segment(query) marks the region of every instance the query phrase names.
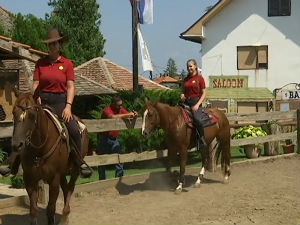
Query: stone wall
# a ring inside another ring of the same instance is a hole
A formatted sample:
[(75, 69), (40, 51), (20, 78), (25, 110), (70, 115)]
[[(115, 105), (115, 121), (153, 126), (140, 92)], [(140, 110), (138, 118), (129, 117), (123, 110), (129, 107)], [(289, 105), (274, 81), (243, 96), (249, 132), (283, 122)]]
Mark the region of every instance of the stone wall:
[(10, 33), (12, 31), (13, 27), (13, 20), (14, 14), (13, 14), (2, 7), (0, 5), (0, 24), (2, 25), (6, 32)]

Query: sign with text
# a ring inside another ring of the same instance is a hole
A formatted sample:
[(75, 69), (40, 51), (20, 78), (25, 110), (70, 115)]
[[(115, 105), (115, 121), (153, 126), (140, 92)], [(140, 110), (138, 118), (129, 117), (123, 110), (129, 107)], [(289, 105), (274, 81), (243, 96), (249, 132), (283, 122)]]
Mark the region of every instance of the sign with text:
[(212, 88), (247, 88), (248, 86), (248, 76), (209, 76), (209, 87)]
[(296, 99), (300, 99), (300, 90), (290, 90), (288, 91), (282, 91), (282, 98), (283, 100)]

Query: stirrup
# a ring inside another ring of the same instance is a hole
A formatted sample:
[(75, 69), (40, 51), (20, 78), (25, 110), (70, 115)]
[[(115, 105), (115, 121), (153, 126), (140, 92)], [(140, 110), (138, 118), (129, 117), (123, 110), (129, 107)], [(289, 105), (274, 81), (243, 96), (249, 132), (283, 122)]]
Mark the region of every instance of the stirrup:
[(83, 178), (87, 178), (91, 177), (91, 176), (93, 172), (93, 170), (89, 167), (83, 167), (84, 164), (83, 163), (80, 167), (80, 176)]

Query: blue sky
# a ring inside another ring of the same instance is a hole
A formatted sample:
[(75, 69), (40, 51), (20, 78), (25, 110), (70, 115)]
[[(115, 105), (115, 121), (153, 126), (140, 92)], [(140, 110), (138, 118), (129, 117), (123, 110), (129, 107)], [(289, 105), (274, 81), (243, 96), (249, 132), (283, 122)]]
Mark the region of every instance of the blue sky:
[[(174, 59), (178, 68), (179, 74), (183, 68), (186, 70), (185, 62), (191, 58), (195, 58), (201, 65), (201, 45), (199, 44), (184, 40), (179, 38), (180, 33), (184, 31), (203, 15), (207, 7), (215, 4), (218, 0), (154, 0), (154, 23), (150, 25), (141, 25), (141, 29), (144, 39), (147, 44), (154, 68), (153, 76), (160, 73), (166, 68), (167, 62), (170, 57)], [(106, 40), (105, 49), (106, 53), (105, 57), (112, 61), (129, 69), (132, 70), (131, 30), (131, 8), (129, 0), (96, 0), (100, 5), (100, 12), (102, 16), (101, 21), (100, 29)], [(47, 4), (48, 0), (0, 0), (0, 5), (13, 13), (32, 14), (38, 17), (44, 18), (45, 13), (51, 12), (51, 8)], [(140, 64), (139, 66), (139, 72), (148, 78), (149, 72), (143, 72)]]

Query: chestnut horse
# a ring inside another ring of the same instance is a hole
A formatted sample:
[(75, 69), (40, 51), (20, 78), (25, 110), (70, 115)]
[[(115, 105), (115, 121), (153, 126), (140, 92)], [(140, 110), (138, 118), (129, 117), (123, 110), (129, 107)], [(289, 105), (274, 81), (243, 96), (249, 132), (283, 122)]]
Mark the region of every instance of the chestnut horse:
[[(168, 150), (168, 159), (166, 167), (167, 172), (171, 172), (171, 163), (178, 153), (180, 157), (180, 169), (179, 184), (174, 192), (181, 193), (184, 180), (185, 168), (188, 155), (188, 149), (195, 145), (195, 130), (186, 124), (181, 111), (180, 106), (172, 107), (163, 103), (147, 101), (143, 117), (142, 133), (145, 137), (158, 128), (162, 128), (166, 134), (166, 143)], [(231, 156), (230, 151), (230, 128), (228, 119), (223, 112), (217, 109), (209, 109), (210, 112), (218, 118), (217, 123), (211, 126), (205, 127), (204, 131), (205, 135), (205, 140), (209, 147), (207, 150), (201, 150), (202, 160), (202, 167), (195, 184), (196, 188), (200, 186), (200, 182), (204, 175), (205, 169), (212, 170), (216, 165), (221, 152), (221, 164), (224, 176), (224, 182), (227, 183), (230, 175), (230, 160)], [(215, 146), (212, 146), (214, 138), (217, 141)], [(215, 158), (212, 153), (216, 147), (217, 149), (215, 152)]]
[[(70, 199), (75, 187), (75, 183), (80, 173), (79, 166), (76, 166), (73, 153), (70, 154), (67, 142), (60, 134), (54, 123), (40, 105), (36, 104), (32, 94), (24, 93), (17, 97), (13, 110), (14, 127), (13, 131), (12, 144), (14, 151), (18, 151), (20, 155), (23, 172), (23, 176), (26, 190), (28, 194), (30, 202), (30, 220), (31, 224), (37, 224), (38, 212), (38, 182), (41, 180), (49, 184), (49, 201), (47, 207), (47, 214), (48, 224), (55, 224), (55, 219), (56, 203), (59, 193), (59, 187), (62, 188), (64, 199), (64, 206), (60, 223), (64, 224), (68, 223), (68, 218), (70, 211)], [(82, 133), (82, 158), (86, 155), (88, 147), (88, 134), (86, 128)], [(70, 182), (67, 182), (66, 175), (70, 173)]]

